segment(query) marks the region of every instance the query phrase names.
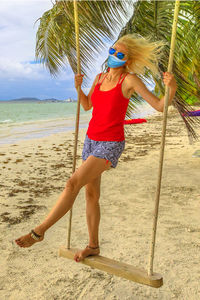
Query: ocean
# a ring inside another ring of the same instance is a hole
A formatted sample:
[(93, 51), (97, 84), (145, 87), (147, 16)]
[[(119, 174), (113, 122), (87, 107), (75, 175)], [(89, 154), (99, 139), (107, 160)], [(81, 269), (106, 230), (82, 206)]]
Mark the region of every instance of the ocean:
[[(0, 145), (5, 144), (11, 144), (19, 142), (23, 140), (45, 137), (56, 133), (75, 130), (77, 103), (73, 102), (69, 103), (65, 102), (47, 102), (43, 103), (39, 102), (0, 102)], [(92, 110), (85, 112), (81, 105), (80, 112), (79, 128), (86, 128), (92, 115)], [(145, 116), (153, 114), (155, 111), (152, 107), (147, 104), (142, 104), (138, 112), (132, 118), (144, 118)]]

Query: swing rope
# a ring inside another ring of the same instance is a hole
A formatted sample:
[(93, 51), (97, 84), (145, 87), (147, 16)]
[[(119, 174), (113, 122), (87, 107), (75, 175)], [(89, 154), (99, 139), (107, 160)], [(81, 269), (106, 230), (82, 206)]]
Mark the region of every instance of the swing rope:
[[(157, 222), (158, 216), (159, 202), (160, 196), (161, 182), (162, 176), (163, 160), (164, 156), (165, 138), (166, 134), (167, 116), (168, 108), (169, 92), (169, 88), (168, 85), (165, 89), (164, 108), (164, 115), (163, 120), (162, 135), (160, 153), (159, 166), (158, 177), (156, 195), (154, 213), (153, 223), (152, 234), (152, 239), (150, 249), (149, 263), (148, 274), (150, 277), (153, 273), (153, 264), (154, 256), (155, 244), (156, 236)], [(171, 42), (169, 58), (168, 67), (168, 72), (172, 72), (175, 45), (176, 35), (177, 26), (179, 9), (180, 4), (180, 0), (176, 0), (175, 6), (173, 23), (172, 30)]]
[[(160, 192), (161, 186), (162, 172), (164, 152), (165, 141), (167, 118), (168, 105), (169, 95), (169, 87), (165, 88), (164, 108), (164, 112), (162, 134), (162, 138), (161, 142), (160, 155), (159, 166), (157, 187), (155, 203), (153, 224), (152, 233), (152, 238), (150, 250), (149, 263), (148, 276), (153, 275), (153, 265), (156, 236), (157, 224), (159, 204)], [(173, 61), (175, 45), (176, 33), (180, 0), (176, 0), (175, 5), (172, 33), (170, 50), (168, 68), (168, 72), (172, 72)], [(77, 90), (78, 96), (77, 107), (76, 122), (75, 137), (74, 148), (73, 163), (72, 174), (75, 172), (76, 164), (77, 147), (79, 124), (80, 112), (80, 86), (78, 86), (78, 92)], [(76, 38), (77, 60), (77, 72), (79, 75), (81, 71), (80, 68), (80, 55), (79, 36), (78, 13), (77, 0), (74, 0), (74, 8), (75, 30)], [(72, 209), (71, 207), (69, 219), (68, 237), (67, 248), (70, 249), (71, 228), (72, 216)]]
[[(76, 164), (77, 149), (78, 137), (79, 126), (80, 112), (80, 91), (81, 89), (79, 85), (77, 93), (78, 94), (77, 107), (76, 120), (75, 137), (74, 146), (73, 161), (72, 174), (75, 172)], [(76, 41), (77, 61), (77, 72), (79, 75), (81, 71), (80, 60), (80, 54), (79, 35), (79, 30), (78, 17), (78, 13), (77, 0), (74, 0), (74, 11), (75, 27)], [(67, 248), (70, 249), (71, 230), (72, 216), (72, 207), (70, 211), (69, 220), (68, 235)]]

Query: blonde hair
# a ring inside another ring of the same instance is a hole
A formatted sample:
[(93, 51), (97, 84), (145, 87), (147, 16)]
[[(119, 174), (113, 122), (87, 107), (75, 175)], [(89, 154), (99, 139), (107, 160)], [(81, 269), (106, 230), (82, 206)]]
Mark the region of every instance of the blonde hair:
[(131, 61), (131, 62), (128, 66), (126, 65), (125, 67), (126, 71), (131, 73), (131, 72), (144, 75), (146, 68), (150, 69), (154, 75), (158, 75), (159, 74), (158, 69), (158, 62), (162, 55), (161, 51), (163, 47), (166, 43), (162, 41), (151, 42), (151, 38), (150, 37), (146, 37), (144, 38), (135, 34), (128, 34), (123, 36), (116, 41), (115, 44), (122, 44), (127, 48), (128, 52), (128, 57)]

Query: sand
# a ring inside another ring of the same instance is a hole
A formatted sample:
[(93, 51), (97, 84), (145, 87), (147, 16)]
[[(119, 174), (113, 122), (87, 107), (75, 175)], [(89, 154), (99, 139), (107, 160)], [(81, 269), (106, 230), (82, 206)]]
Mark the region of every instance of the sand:
[[(61, 245), (66, 245), (68, 222), (68, 213), (46, 232), (44, 241), (36, 244), (29, 248), (20, 248), (14, 243), (14, 239), (26, 234), (43, 220), (55, 203), (71, 173), (74, 133), (70, 132), (52, 135), (48, 137), (16, 143), (11, 145), (1, 145), (0, 150), (0, 230), (0, 248), (1, 252), (0, 263), (0, 300), (7, 300), (63, 300), (67, 299), (108, 300), (116, 299), (125, 300), (155, 299), (166, 300), (173, 299), (196, 300), (200, 299), (200, 216), (199, 212), (200, 186), (200, 157), (192, 157), (193, 153), (200, 148), (200, 142), (189, 144), (186, 128), (181, 118), (174, 108), (169, 109), (159, 214), (154, 263), (154, 271), (163, 275), (164, 285), (158, 289), (139, 284), (117, 277), (58, 256), (58, 250)], [(147, 118), (148, 123), (126, 126), (126, 147), (119, 161), (117, 168), (107, 171), (102, 175), (100, 203), (101, 207), (100, 238), (101, 255), (147, 269), (148, 265), (152, 227), (152, 223), (157, 177), (162, 124), (162, 113), (158, 113)], [(85, 211), (85, 192), (83, 187), (74, 203), (73, 214), (71, 246), (82, 248), (88, 244), (88, 238)], [(81, 163), (81, 152), (84, 140), (86, 129), (81, 129), (79, 135), (77, 168)]]

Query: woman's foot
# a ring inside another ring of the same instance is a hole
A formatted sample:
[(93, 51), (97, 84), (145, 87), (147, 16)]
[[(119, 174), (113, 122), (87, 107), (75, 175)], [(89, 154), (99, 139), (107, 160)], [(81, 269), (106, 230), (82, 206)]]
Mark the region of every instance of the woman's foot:
[(84, 260), (85, 257), (92, 255), (98, 255), (100, 253), (100, 249), (98, 245), (98, 247), (91, 247), (88, 245), (84, 250), (80, 251), (75, 254), (74, 259), (76, 262), (80, 262), (80, 261)]
[(43, 232), (40, 230), (36, 228), (36, 229), (33, 230), (33, 231), (26, 235), (22, 236), (19, 238), (15, 240), (16, 244), (21, 247), (29, 247), (33, 245), (34, 243), (42, 241), (44, 238), (44, 232)]

